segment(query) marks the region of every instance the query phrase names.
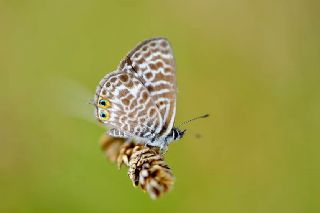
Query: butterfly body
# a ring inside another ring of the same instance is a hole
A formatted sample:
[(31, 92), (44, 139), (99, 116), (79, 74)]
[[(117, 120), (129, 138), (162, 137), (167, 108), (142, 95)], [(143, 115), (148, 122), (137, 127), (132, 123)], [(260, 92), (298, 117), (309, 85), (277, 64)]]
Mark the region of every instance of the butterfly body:
[(164, 136), (164, 137), (160, 135), (155, 135), (155, 136), (150, 138), (150, 139), (144, 142), (148, 145), (160, 147), (161, 149), (165, 149), (171, 142), (178, 140), (182, 138), (185, 132), (186, 131), (182, 131), (177, 128), (173, 127), (168, 135)]
[(185, 132), (173, 127), (175, 117), (176, 105), (176, 90), (175, 63), (171, 46), (166, 38), (152, 38), (141, 43), (135, 48), (122, 60), (116, 71), (107, 74), (100, 82), (97, 88), (94, 103), (96, 107), (96, 116), (98, 120), (111, 128), (108, 134), (114, 137), (131, 138), (141, 143), (162, 148), (166, 148), (168, 144), (175, 140), (181, 139)]

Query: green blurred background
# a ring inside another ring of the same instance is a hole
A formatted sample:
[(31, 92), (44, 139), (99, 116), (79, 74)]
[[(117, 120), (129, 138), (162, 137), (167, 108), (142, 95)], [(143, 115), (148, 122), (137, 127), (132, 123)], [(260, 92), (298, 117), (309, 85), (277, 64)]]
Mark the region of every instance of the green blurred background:
[[(148, 1), (114, 0), (110, 1), (32, 0), (0, 0), (0, 54), (1, 88), (0, 207), (0, 212), (209, 212), (282, 212), (320, 212), (320, 139), (319, 135), (320, 117), (320, 28), (319, 1), (292, 0), (269, 1), (239, 0)], [(93, 119), (93, 108), (87, 104), (94, 94), (96, 85), (105, 74), (115, 69), (123, 56), (140, 41), (155, 36), (169, 37), (175, 51), (179, 92), (176, 123), (204, 113), (211, 113), (210, 118), (192, 123), (188, 127), (188, 133), (183, 140), (171, 145), (166, 159), (174, 171), (176, 182), (174, 190), (155, 202), (138, 189), (133, 188), (126, 174), (126, 169), (117, 170), (115, 166), (107, 161), (99, 149), (98, 140), (105, 130)]]

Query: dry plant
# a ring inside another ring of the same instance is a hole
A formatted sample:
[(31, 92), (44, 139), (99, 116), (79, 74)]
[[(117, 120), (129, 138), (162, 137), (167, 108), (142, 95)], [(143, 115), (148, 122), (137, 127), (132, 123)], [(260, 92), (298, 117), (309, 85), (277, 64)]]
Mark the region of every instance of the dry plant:
[(134, 186), (138, 186), (149, 194), (151, 198), (155, 199), (159, 197), (171, 189), (173, 185), (174, 181), (174, 177), (171, 170), (168, 165), (164, 161), (164, 157), (159, 148), (155, 147), (151, 147), (140, 144), (135, 143), (132, 141), (125, 141), (125, 139), (119, 138), (113, 138), (106, 135), (103, 135), (100, 141), (101, 147), (105, 154), (108, 159), (112, 162), (116, 162), (119, 168), (123, 165), (123, 164), (130, 168), (128, 170), (128, 175), (132, 182)]

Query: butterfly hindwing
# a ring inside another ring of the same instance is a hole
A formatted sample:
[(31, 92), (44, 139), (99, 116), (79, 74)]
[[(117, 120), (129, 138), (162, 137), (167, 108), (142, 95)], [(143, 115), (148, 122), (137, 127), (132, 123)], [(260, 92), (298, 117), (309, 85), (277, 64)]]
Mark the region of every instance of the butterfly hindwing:
[(142, 138), (147, 138), (152, 136), (152, 135), (160, 132), (162, 127), (162, 119), (159, 111), (157, 107), (154, 103), (148, 91), (144, 86), (133, 74), (119, 71), (115, 71), (105, 76), (101, 81), (96, 92), (95, 102), (97, 105), (96, 113), (99, 120), (108, 125), (122, 132), (126, 135)]

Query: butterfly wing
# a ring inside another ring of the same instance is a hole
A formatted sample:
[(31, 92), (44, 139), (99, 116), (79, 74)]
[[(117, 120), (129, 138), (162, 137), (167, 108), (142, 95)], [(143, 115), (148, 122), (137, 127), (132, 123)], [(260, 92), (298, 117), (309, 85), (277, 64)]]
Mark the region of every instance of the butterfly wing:
[[(94, 102), (96, 106), (96, 117), (102, 122), (116, 129), (124, 136), (137, 137), (147, 139), (145, 138), (150, 138), (161, 131), (163, 125), (161, 115), (157, 107), (153, 101), (148, 90), (144, 86), (133, 74), (120, 71), (115, 71), (105, 76), (101, 81), (97, 88)], [(114, 131), (113, 129), (110, 134)]]
[(175, 119), (176, 103), (176, 86), (175, 67), (175, 63), (172, 49), (168, 41), (164, 38), (155, 38), (144, 41), (130, 52), (124, 60), (119, 64), (118, 70), (129, 73), (133, 73), (137, 79), (139, 79), (149, 92), (151, 97), (158, 108), (163, 122), (163, 126), (160, 135), (165, 136), (171, 131)]

